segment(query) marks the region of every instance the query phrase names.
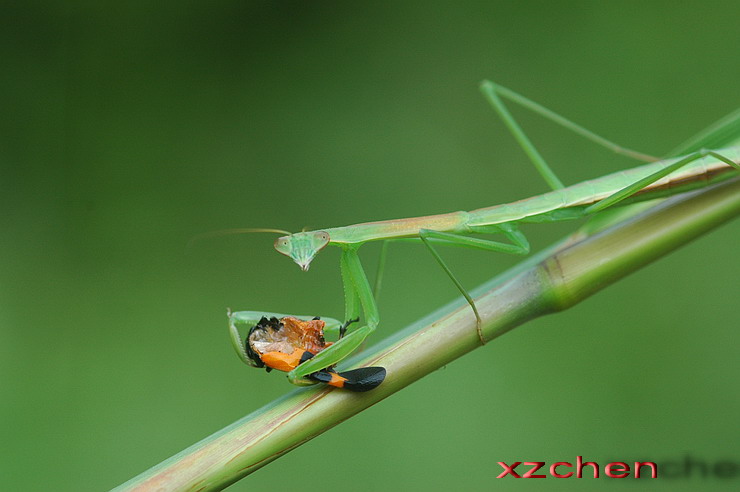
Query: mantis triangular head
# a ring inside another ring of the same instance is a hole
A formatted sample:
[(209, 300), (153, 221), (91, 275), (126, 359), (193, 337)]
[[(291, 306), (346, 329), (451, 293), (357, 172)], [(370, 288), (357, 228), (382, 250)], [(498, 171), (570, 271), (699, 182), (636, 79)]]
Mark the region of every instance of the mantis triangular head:
[(318, 252), (326, 246), (330, 240), (329, 234), (324, 231), (311, 231), (292, 234), (278, 238), (275, 242), (274, 247), (280, 253), (290, 257), (304, 271), (308, 270), (311, 262)]

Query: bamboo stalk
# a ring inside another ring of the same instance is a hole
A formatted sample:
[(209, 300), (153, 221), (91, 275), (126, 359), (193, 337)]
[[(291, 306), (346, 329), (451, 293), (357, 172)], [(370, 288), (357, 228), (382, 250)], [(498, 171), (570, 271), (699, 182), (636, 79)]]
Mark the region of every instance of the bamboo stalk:
[[(469, 307), (456, 302), (442, 308), (350, 361), (356, 363), (379, 365), (387, 368), (388, 378), (376, 389), (366, 393), (356, 393), (319, 387), (298, 389), (245, 417), (118, 487), (115, 491), (174, 490), (221, 490), (298, 446), (446, 364), (480, 346), (474, 317)], [(571, 307), (614, 282), (740, 214), (740, 179), (735, 179), (705, 189), (671, 198), (632, 217), (597, 231), (583, 230), (474, 290), (486, 340), (490, 341), (531, 319)]]

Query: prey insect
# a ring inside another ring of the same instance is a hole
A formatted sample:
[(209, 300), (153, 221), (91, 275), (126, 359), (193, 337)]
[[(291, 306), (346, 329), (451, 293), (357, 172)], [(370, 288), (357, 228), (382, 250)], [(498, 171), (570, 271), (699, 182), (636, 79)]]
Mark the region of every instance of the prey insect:
[[(374, 222), (295, 233), (270, 229), (237, 229), (221, 233), (256, 232), (270, 232), (285, 233), (273, 243), (276, 250), (292, 259), (306, 272), (318, 252), (328, 245), (338, 246), (342, 250), (340, 264), (345, 296), (345, 320), (357, 318), (364, 314), (363, 322), (359, 328), (291, 371), (291, 380), (333, 366), (358, 347), (367, 336), (375, 330), (379, 322), (376, 298), (389, 241), (421, 241), (469, 304), (477, 321), (477, 334), (482, 345), (486, 342), (475, 302), (438, 253), (435, 246), (452, 246), (526, 256), (530, 250), (529, 242), (519, 228), (519, 224), (564, 221), (590, 217), (612, 207), (668, 196), (737, 176), (740, 169), (740, 147), (731, 147), (740, 141), (740, 111), (734, 112), (689, 140), (661, 159), (620, 146), (590, 131), (514, 92), (489, 81), (485, 81), (480, 85), (484, 96), (506, 125), (552, 191), (515, 202), (469, 211)], [(550, 168), (504, 105), (502, 98), (520, 105), (617, 153), (650, 163), (566, 187)], [(371, 288), (358, 255), (359, 248), (369, 241), (384, 241), (375, 289)], [(509, 242), (469, 237), (473, 234), (500, 234)]]
[[(267, 373), (274, 369), (290, 373), (289, 379), (293, 384), (304, 385), (323, 383), (332, 386), (358, 392), (368, 391), (378, 386), (385, 379), (385, 369), (381, 367), (364, 367), (348, 371), (337, 372), (332, 365), (316, 371), (305, 371), (303, 364), (331, 346), (333, 342), (325, 342), (325, 332), (336, 332), (340, 341), (350, 324), (358, 321), (357, 319), (349, 320), (343, 324), (329, 318), (323, 320), (318, 317), (309, 318), (269, 313), (245, 312), (229, 313), (229, 324), (232, 343), (240, 359), (250, 366), (266, 369)], [(243, 342), (237, 328), (241, 325), (247, 325), (246, 337)]]

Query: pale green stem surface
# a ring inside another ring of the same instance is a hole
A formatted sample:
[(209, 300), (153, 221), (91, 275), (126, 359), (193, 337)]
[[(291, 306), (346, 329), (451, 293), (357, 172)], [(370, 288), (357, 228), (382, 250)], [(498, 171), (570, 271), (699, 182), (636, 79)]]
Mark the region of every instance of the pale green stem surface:
[[(387, 369), (387, 378), (378, 388), (366, 393), (354, 393), (320, 386), (298, 389), (245, 417), (118, 487), (117, 491), (191, 491), (220, 490), (348, 418), (481, 345), (476, 330), (476, 321), (469, 306), (458, 301), (435, 312), (349, 362), (382, 366)], [(486, 340), (491, 340), (532, 318), (568, 308), (623, 277), (740, 214), (740, 178), (671, 199), (598, 232), (590, 226), (474, 290)]]

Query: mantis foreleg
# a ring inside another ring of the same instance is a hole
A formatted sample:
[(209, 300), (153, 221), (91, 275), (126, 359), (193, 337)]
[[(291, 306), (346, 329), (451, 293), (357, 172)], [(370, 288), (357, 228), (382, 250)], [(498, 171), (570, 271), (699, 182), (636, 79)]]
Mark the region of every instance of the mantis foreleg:
[[(372, 288), (371, 288), (357, 253), (357, 246), (348, 246), (343, 249), (342, 256), (342, 260), (343, 278), (349, 279), (349, 287), (352, 291), (354, 296), (358, 299), (365, 317), (365, 324), (376, 326), (379, 322), (379, 315)], [(346, 313), (350, 317), (357, 317), (358, 313)]]
[(346, 306), (346, 315), (348, 320), (358, 317), (361, 308), (364, 314), (364, 325), (338, 341), (309, 360), (301, 364), (287, 375), (291, 383), (304, 378), (308, 375), (334, 365), (352, 353), (376, 328), (379, 321), (379, 316), (373, 293), (357, 254), (357, 247), (347, 247), (343, 250), (341, 260), (342, 278), (344, 283)]
[(340, 261), (340, 269), (344, 291), (345, 305), (345, 320), (355, 319), (359, 317), (361, 313), (361, 304), (359, 296), (355, 287), (355, 282), (352, 276), (350, 268), (347, 262), (347, 256), (343, 251)]
[[(240, 327), (247, 330), (257, 324), (261, 318), (265, 317), (270, 318), (274, 317), (280, 319), (290, 316), (305, 320), (310, 320), (315, 316), (308, 316), (292, 315), (259, 311), (249, 311), (231, 312), (229, 309), (228, 313), (230, 338), (234, 349), (242, 362), (252, 365), (247, 354), (244, 340), (242, 336), (239, 332)], [(324, 317), (322, 319), (325, 323), (324, 332), (327, 334), (338, 332), (346, 324), (332, 318)]]

